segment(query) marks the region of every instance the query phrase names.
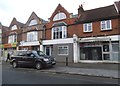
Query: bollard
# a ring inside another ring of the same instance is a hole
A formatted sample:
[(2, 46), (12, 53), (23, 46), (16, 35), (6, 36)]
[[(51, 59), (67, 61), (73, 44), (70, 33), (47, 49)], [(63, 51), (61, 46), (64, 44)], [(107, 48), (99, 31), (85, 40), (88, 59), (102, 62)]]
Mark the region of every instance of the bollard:
[(66, 57), (66, 66), (68, 66), (68, 57)]

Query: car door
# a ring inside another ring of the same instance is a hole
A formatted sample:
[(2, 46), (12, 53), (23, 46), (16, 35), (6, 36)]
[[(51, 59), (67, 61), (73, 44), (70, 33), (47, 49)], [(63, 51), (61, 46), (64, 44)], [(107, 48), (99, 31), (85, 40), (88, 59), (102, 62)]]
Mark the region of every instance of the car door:
[(25, 55), (26, 57), (25, 52), (21, 51), (18, 53), (17, 60), (18, 64), (25, 64)]
[(26, 52), (26, 55), (25, 60), (27, 65), (33, 65), (35, 61), (35, 55), (31, 52)]

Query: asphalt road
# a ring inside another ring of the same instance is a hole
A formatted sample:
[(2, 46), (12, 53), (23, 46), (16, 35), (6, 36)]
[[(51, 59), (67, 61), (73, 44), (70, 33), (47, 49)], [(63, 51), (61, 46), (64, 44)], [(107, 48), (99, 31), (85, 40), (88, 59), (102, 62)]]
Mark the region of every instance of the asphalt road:
[[(10, 65), (6, 64), (3, 64), (2, 67), (2, 84), (118, 84), (118, 80), (117, 79), (107, 78), (98, 77), (86, 76), (76, 75), (62, 74), (48, 73), (42, 72), (39, 70), (38, 70), (31, 68), (17, 68), (13, 69)], [(49, 68), (48, 69), (49, 71)]]

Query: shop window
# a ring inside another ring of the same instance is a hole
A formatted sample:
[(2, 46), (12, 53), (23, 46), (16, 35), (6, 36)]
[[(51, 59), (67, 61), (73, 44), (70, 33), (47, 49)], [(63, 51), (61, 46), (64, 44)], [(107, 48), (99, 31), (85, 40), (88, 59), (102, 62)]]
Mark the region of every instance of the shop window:
[(108, 54), (103, 54), (104, 60), (110, 60), (110, 55)]
[(58, 54), (61, 55), (68, 55), (68, 46), (59, 46), (58, 49)]
[(103, 45), (103, 52), (109, 52), (109, 45)]
[(118, 56), (119, 58), (119, 44), (118, 43), (114, 43), (113, 45), (112, 43), (112, 58), (110, 58), (114, 61), (118, 61), (119, 60)]
[(114, 52), (118, 52), (119, 48), (119, 44), (118, 43), (116, 44), (112, 44), (112, 51)]

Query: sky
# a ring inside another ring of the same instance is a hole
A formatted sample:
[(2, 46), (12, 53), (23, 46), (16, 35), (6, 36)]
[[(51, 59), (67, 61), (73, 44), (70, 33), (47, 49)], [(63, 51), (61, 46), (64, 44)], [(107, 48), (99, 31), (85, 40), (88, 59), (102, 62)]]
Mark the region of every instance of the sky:
[(78, 11), (77, 10), (79, 6), (79, 5), (83, 4), (83, 6), (84, 10), (88, 10), (92, 9), (106, 6), (114, 4), (115, 1), (119, 1), (117, 0), (0, 0), (0, 22), (5, 26), (9, 26), (14, 16), (19, 22), (26, 23), (32, 12), (34, 11), (37, 15), (38, 16), (43, 19), (48, 21), (48, 18), (50, 18), (52, 14), (58, 5), (59, 3), (70, 13), (77, 14)]

